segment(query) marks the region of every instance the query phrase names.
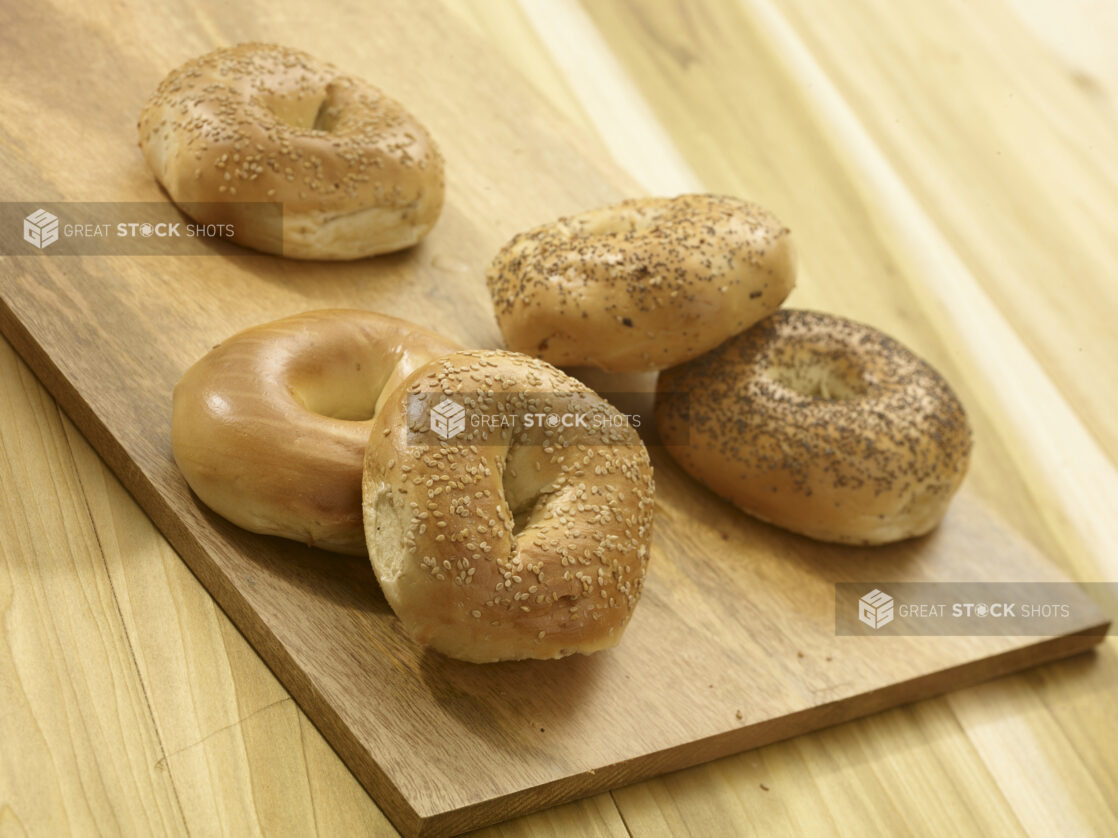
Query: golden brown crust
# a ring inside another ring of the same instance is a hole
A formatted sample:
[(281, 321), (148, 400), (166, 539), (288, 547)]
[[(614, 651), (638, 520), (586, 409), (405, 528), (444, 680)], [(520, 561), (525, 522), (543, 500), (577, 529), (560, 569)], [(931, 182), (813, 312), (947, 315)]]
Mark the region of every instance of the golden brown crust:
[[(413, 638), (447, 655), (475, 662), (528, 658), (556, 658), (575, 652), (588, 653), (617, 644), (640, 597), (649, 555), (653, 513), (653, 478), (647, 450), (627, 423), (595, 430), (593, 416), (604, 420), (620, 417), (616, 410), (586, 387), (542, 361), (503, 351), (466, 351), (440, 358), (413, 373), (393, 395), (374, 423), (365, 464), (363, 495), (367, 543), (383, 592)], [(591, 416), (588, 428), (554, 428), (533, 436), (521, 423), (515, 431), (486, 430), (478, 416), (523, 416), (540, 411)], [(444, 442), (428, 435), (420, 442), (408, 433), (425, 430), (429, 408), (446, 396), (459, 401), (470, 417), (462, 434)]]
[(361, 471), (373, 416), (390, 392), (417, 367), (459, 347), (441, 336), (403, 320), (363, 311), (321, 310), (297, 315), (247, 329), (224, 341), (193, 365), (174, 388), (172, 442), (175, 459), (191, 488), (206, 505), (235, 524), (255, 532), (286, 537), (337, 552), (359, 555), (366, 553), (360, 503)]
[[(152, 171), (175, 202), (201, 223), (233, 223), (237, 229), (234, 240), (249, 247), (294, 258), (351, 259), (412, 246), (430, 230), (439, 216), (444, 196), (443, 160), (427, 131), (402, 106), (372, 86), (298, 50), (268, 44), (250, 43), (217, 50), (195, 59), (169, 73), (146, 104), (139, 119), (140, 146)], [(250, 202), (281, 202), (283, 206), (282, 241), (273, 216)]]
[(772, 214), (752, 203), (728, 197), (702, 194), (663, 198), (634, 199), (567, 218), (518, 234), (499, 252), (488, 270), (487, 279), (499, 324), (510, 349), (530, 354), (561, 366), (586, 365), (613, 371), (657, 370), (676, 365), (706, 352), (776, 309), (790, 293), (795, 281), (795, 259), (789, 232)]
[(926, 533), (938, 523), (967, 471), (972, 433), (963, 407), (947, 383), (934, 369), (895, 340), (867, 326), (839, 317), (807, 311), (781, 310), (703, 357), (660, 374), (656, 406), (657, 424), (674, 458), (696, 479), (758, 518), (821, 540), (861, 544), (885, 543)]

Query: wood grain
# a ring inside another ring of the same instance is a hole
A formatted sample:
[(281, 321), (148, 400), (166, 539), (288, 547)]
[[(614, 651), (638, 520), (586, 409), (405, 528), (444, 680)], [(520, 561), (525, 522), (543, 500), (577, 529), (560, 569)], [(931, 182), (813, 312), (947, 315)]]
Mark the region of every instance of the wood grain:
[[(18, 751), (4, 745), (4, 830), (23, 830), (25, 826), (44, 833), (178, 833), (183, 825), (168, 775), (155, 767), (161, 747), (137, 679), (130, 640), (113, 603), (111, 583), (103, 571), (89, 512), (84, 506), (74, 461), (61, 428), (66, 420), (7, 346), (0, 355), (0, 403), (7, 404), (0, 443), (5, 452), (33, 449), (37, 458), (4, 457), (0, 464), (0, 481), (5, 517), (30, 521), (34, 529), (0, 528), (0, 610), (4, 617), (6, 643), (0, 645), (0, 735), (5, 743), (20, 742)], [(116, 806), (110, 788), (134, 799), (134, 805)], [(113, 702), (99, 700), (113, 694)]]
[[(1006, 827), (1007, 822), (995, 814), (985, 817), (982, 810), (1012, 811), (1037, 834), (1040, 825), (1061, 822), (1061, 771), (1046, 777), (1057, 784), (1047, 789), (1041, 784), (1028, 787), (1028, 794), (1016, 793), (1016, 787), (1024, 778), (1014, 771), (1012, 736), (1034, 729), (1040, 757), (1059, 765), (1083, 764), (1092, 782), (1113, 793), (1112, 779), (1118, 774), (1112, 761), (1113, 750), (1099, 746), (1114, 739), (1114, 729), (1101, 709), (1106, 705), (1097, 699), (1115, 685), (1113, 641), (1099, 658), (1103, 666), (1072, 661), (1043, 668), (1044, 676), (1018, 676), (1000, 681), (998, 690), (959, 693), (946, 700), (953, 707), (958, 697), (977, 695), (973, 703), (995, 715), (999, 708), (1011, 708), (1015, 715), (1024, 711), (1019, 705), (1005, 705), (1007, 695), (1023, 691), (1039, 697), (1040, 707), (1034, 706), (1023, 725), (994, 728), (984, 722), (984, 715), (966, 717), (976, 725), (975, 737), (984, 732), (981, 753), (967, 745), (971, 738), (957, 724), (935, 725), (927, 715), (914, 716), (904, 711), (891, 711), (885, 716), (900, 713), (903, 720), (883, 730), (878, 724), (880, 716), (833, 730), (859, 732), (856, 737), (846, 736), (829, 749), (816, 749), (811, 743), (827, 740), (828, 734), (803, 738), (675, 775), (670, 779), (614, 793), (628, 826), (634, 834), (656, 834), (657, 811), (670, 812), (675, 833), (691, 830), (705, 834), (743, 834), (769, 831), (768, 827), (785, 821), (765, 819), (760, 813), (778, 805), (792, 814), (787, 822), (829, 831), (848, 831), (865, 827), (864, 813), (853, 801), (868, 804), (882, 828), (891, 823), (893, 833), (909, 825), (911, 831), (923, 831), (905, 819), (906, 810), (921, 811), (947, 819), (932, 822), (953, 824), (964, 831), (990, 831), (985, 827)], [(160, 688), (159, 680), (169, 678), (166, 699), (154, 715), (162, 717), (170, 728), (198, 729), (204, 738), (201, 743), (186, 735), (179, 741), (187, 746), (181, 755), (205, 751), (204, 759), (191, 759), (191, 767), (177, 756), (164, 766), (172, 777), (178, 775), (180, 787), (188, 787), (212, 771), (211, 779), (195, 796), (182, 795), (196, 832), (221, 829), (221, 822), (212, 819), (207, 810), (218, 808), (241, 812), (225, 821), (227, 831), (233, 824), (255, 832), (264, 822), (274, 831), (283, 819), (290, 830), (313, 822), (328, 835), (332, 815), (351, 827), (359, 824), (363, 830), (390, 829), (348, 776), (327, 749), (321, 761), (307, 759), (305, 769), (317, 791), (308, 796), (299, 789), (306, 781), (295, 772), (273, 772), (266, 766), (270, 759), (290, 759), (292, 743), (298, 747), (295, 731), (317, 734), (304, 720), (296, 729), (285, 723), (283, 708), (295, 709), (289, 701), (269, 709), (267, 697), (274, 688), (281, 696), (283, 692), (236, 633), (166, 547), (118, 487), (105, 498), (98, 496), (100, 484), (111, 485), (115, 483), (86, 447), (85, 454), (101, 482), (91, 481), (89, 490), (78, 484), (63, 485), (57, 489), (80, 503), (112, 513), (122, 529), (133, 533), (133, 539), (105, 540), (104, 548), (88, 540), (70, 548), (76, 552), (105, 557), (131, 567), (130, 573), (115, 576), (113, 586), (115, 598), (142, 601), (145, 594), (169, 582), (137, 569), (146, 564), (158, 568), (165, 560), (164, 579), (172, 581), (179, 577), (174, 596), (187, 591), (187, 599), (170, 626), (160, 624), (159, 615), (167, 612), (154, 607), (127, 625), (131, 644), (138, 649), (151, 642), (153, 649), (147, 663), (151, 674), (146, 688)], [(1053, 529), (1051, 513), (1040, 518), (1032, 510), (1044, 508), (1047, 489), (1028, 476), (1011, 476), (1027, 462), (1028, 451), (1000, 460), (992, 454), (983, 480), (976, 486), (987, 501), (993, 503), (1057, 557), (1074, 567), (1090, 567), (1071, 527), (1062, 524)], [(943, 782), (934, 784), (936, 803), (913, 786), (879, 782), (878, 775), (894, 768), (921, 777), (922, 759), (898, 760), (894, 739), (907, 733), (910, 737), (900, 749), (906, 753), (912, 747), (911, 736), (933, 738), (938, 744), (948, 738), (956, 745), (934, 752), (946, 767)], [(517, 822), (514, 834), (563, 834), (561, 826), (571, 829), (611, 823), (622, 828), (616, 814), (602, 821), (591, 813), (609, 805), (607, 798), (596, 798), (599, 805), (577, 804)], [(230, 37), (260, 36), (249, 14), (240, 19), (202, 8), (196, 16), (181, 11), (176, 34), (185, 33), (204, 44)], [(229, 673), (225, 689), (260, 696), (259, 702), (249, 701), (242, 712), (235, 698), (219, 689), (211, 695), (200, 685), (209, 684), (202, 667), (197, 667), (188, 682), (183, 676), (180, 659), (173, 655), (164, 661), (162, 651), (186, 640), (200, 660), (219, 660)], [(923, 350), (936, 343), (935, 326), (922, 324), (911, 313), (922, 310), (919, 299), (895, 308), (891, 302), (881, 307), (879, 323), (894, 330), (909, 329)], [(703, 124), (698, 115), (683, 108), (680, 122), (665, 121), (676, 143), (688, 132), (679, 126), (704, 125), (701, 131), (690, 129), (691, 136), (707, 136), (713, 142), (740, 142), (745, 134)], [(22, 506), (5, 508), (10, 531), (22, 547), (42, 551), (38, 526), (27, 524), (38, 517)], [(708, 85), (714, 99), (726, 94), (728, 103), (734, 101), (719, 74), (706, 68), (707, 62), (689, 62), (697, 86)], [(43, 451), (34, 444), (42, 441), (48, 448), (67, 438), (60, 429), (19, 438), (19, 452), (27, 451), (26, 460), (34, 461)], [(1084, 823), (1088, 828), (1113, 823), (1114, 814), (1104, 802), (1090, 793), (1074, 798), (1093, 812)], [(706, 55), (712, 42), (698, 43), (696, 37), (712, 28), (713, 20), (678, 29), (678, 41), (697, 55)], [(747, 769), (757, 754), (764, 754), (768, 764), (791, 767), (774, 776), (763, 777), (768, 790), (753, 785)], [(982, 774), (999, 776), (1007, 796), (999, 797), (998, 784), (980, 784), (982, 805), (974, 809), (960, 788)], [(244, 744), (226, 749), (221, 743), (230, 735), (243, 739), (246, 735), (238, 731), (266, 722), (268, 735), (256, 738), (258, 745), (250, 757)], [(612, 50), (627, 42), (639, 43), (639, 35), (649, 27), (647, 21), (620, 34), (596, 23)], [(647, 86), (641, 91), (652, 103), (679, 84), (678, 72), (660, 84), (657, 76), (633, 76), (644, 83), (653, 78), (652, 96)], [(44, 823), (32, 798), (24, 796), (15, 809), (4, 808), (4, 824), (11, 824), (10, 813), (18, 810), (26, 814), (28, 823)], [(728, 162), (728, 168), (755, 172), (759, 183), (768, 177), (762, 169), (754, 169), (752, 156), (742, 155)], [(85, 27), (105, 31), (105, 22), (94, 9), (73, 16)], [(35, 112), (35, 103), (14, 93), (10, 112), (31, 117)], [(714, 40), (716, 54), (741, 57), (740, 45), (727, 38)], [(24, 563), (13, 576), (15, 591), (39, 572), (39, 567)], [(286, 789), (290, 805), (276, 809), (266, 795), (269, 789)], [(868, 286), (875, 294), (894, 282), (902, 285), (912, 278), (891, 271), (885, 262), (889, 283)], [(219, 630), (206, 629), (206, 619), (195, 620), (191, 603), (209, 611)], [(66, 742), (65, 737), (52, 740), (75, 749), (75, 753), (96, 753), (84, 741)], [(969, 382), (974, 372), (964, 357), (952, 372)], [(117, 807), (123, 799), (107, 787), (93, 794)], [(987, 401), (990, 416), (982, 418), (996, 429), (999, 406), (995, 398)], [(821, 252), (841, 253), (843, 243), (836, 237), (821, 245)], [(515, 38), (519, 19), (508, 18), (501, 38)], [(220, 783), (228, 771), (242, 771), (245, 782)], [(868, 231), (853, 226), (847, 231), (854, 241), (864, 241)], [(88, 178), (86, 198), (102, 197), (93, 178)], [(186, 687), (192, 696), (188, 701), (175, 700), (175, 685)], [(23, 134), (38, 138), (41, 128), (19, 122)], [(89, 139), (98, 150), (114, 143), (95, 134)], [(192, 713), (213, 718), (216, 724), (199, 726)], [(637, 793), (642, 789), (658, 789), (655, 803)], [(773, 73), (772, 64), (762, 61), (757, 68), (762, 77)], [(871, 30), (877, 18), (865, 11), (859, 17)], [(85, 442), (71, 430), (70, 443), (78, 451)], [(20, 154), (9, 141), (5, 165)], [(318, 765), (333, 765), (335, 770), (315, 778)], [(1053, 747), (1051, 742), (1065, 739), (1076, 744), (1074, 748)], [(511, 52), (532, 53), (528, 39)], [(61, 779), (73, 774), (61, 762), (56, 773)], [(337, 798), (323, 805), (323, 794), (334, 788)], [(11, 461), (21, 461), (11, 453), (18, 450), (5, 443), (5, 452)], [(915, 80), (915, 86), (934, 87), (934, 80)], [(130, 36), (131, 28), (117, 24), (123, 39)], [(537, 84), (546, 85), (547, 72), (532, 78)], [(851, 294), (850, 305), (860, 305), (861, 292)], [(806, 156), (825, 152), (809, 145), (804, 150)], [(69, 626), (59, 628), (59, 636), (69, 641)], [(1003, 445), (995, 436), (989, 442), (997, 452)], [(35, 386), (24, 369), (23, 376), (33, 394)], [(869, 738), (877, 747), (867, 748), (858, 743)], [(767, 113), (783, 113), (785, 108), (775, 105)], [(11, 428), (11, 413), (4, 415), (5, 428)], [(315, 810), (310, 822), (304, 818), (312, 804)], [(942, 699), (918, 707), (942, 706)], [(504, 50), (507, 44), (495, 40), (494, 47)], [(818, 212), (821, 221), (828, 208), (824, 205)], [(859, 288), (856, 277), (844, 280)], [(1072, 770), (1069, 774), (1078, 780), (1082, 775)], [(256, 803), (253, 795), (258, 792), (264, 796)], [(51, 495), (38, 493), (49, 504)], [(81, 132), (70, 131), (69, 137), (76, 138)], [(842, 178), (823, 178), (825, 184)], [(65, 163), (63, 156), (49, 162)], [(18, 625), (29, 619), (22, 613)], [(50, 768), (42, 776), (55, 776)], [(679, 144), (686, 152), (690, 142)], [(17, 732), (13, 741), (24, 741)], [(283, 13), (277, 26), (285, 25)], [(16, 92), (14, 84), (3, 89)], [(981, 391), (981, 383), (975, 383), (974, 390)], [(722, 188), (713, 180), (710, 188)], [(39, 832), (57, 832), (40, 827)], [(319, 749), (326, 747), (318, 737)], [(951, 710), (955, 716), (965, 710)], [(795, 115), (794, 104), (787, 108)]]

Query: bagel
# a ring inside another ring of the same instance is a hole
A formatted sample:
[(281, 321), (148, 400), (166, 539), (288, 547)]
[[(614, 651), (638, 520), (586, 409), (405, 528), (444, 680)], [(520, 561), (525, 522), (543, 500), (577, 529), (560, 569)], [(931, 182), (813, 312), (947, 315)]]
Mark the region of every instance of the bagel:
[(972, 434), (964, 408), (942, 376), (897, 341), (868, 326), (836, 316), (807, 311), (781, 310), (703, 357), (660, 374), (654, 415), (669, 452), (692, 476), (745, 511), (765, 521), (819, 540), (865, 545), (887, 543), (927, 533), (939, 523), (968, 468)]
[(444, 198), (443, 160), (425, 128), (399, 104), (372, 86), (298, 50), (268, 44), (250, 43), (216, 50), (172, 70), (145, 105), (138, 120), (139, 144), (149, 167), (175, 203), (200, 224), (232, 224), (234, 242), (262, 251), (299, 259), (351, 259), (398, 250), (416, 244), (436, 223)]
[(360, 501), (362, 465), (373, 419), (390, 392), (417, 367), (459, 347), (441, 336), (403, 320), (363, 311), (327, 310), (304, 313), (244, 330), (218, 345), (187, 370), (173, 392), (172, 443), (174, 457), (189, 486), (203, 503), (230, 521), (253, 532), (290, 538), (337, 553), (366, 554)]
[(708, 351), (775, 310), (791, 292), (795, 278), (795, 259), (789, 230), (772, 214), (755, 204), (729, 197), (695, 194), (675, 197), (635, 199), (565, 218), (517, 235), (501, 249), (486, 272), (498, 323), (509, 348), (564, 366), (593, 366), (612, 372), (652, 371), (674, 366)]
[[(476, 662), (531, 658), (544, 659), (599, 650), (617, 644), (639, 600), (648, 563), (653, 517), (653, 478), (648, 453), (637, 434), (616, 409), (579, 382), (540, 360), (502, 351), (465, 351), (442, 357), (416, 370), (393, 394), (375, 419), (365, 462), (363, 493), (366, 537), (374, 569), (391, 607), (414, 639), (450, 657)], [(428, 430), (431, 413), (448, 399), (466, 412), (451, 438), (441, 439)], [(586, 417), (584, 425), (539, 420), (530, 428), (528, 416)], [(496, 420), (509, 417), (514, 424), (501, 427)]]

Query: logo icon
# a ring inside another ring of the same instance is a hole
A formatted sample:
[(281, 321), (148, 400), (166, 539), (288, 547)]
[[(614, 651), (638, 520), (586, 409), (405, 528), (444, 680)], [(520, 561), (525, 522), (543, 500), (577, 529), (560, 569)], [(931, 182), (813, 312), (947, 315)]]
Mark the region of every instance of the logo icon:
[(43, 249), (58, 240), (58, 217), (41, 208), (24, 218), (23, 239), (37, 248)]
[(429, 419), (431, 431), (443, 439), (452, 439), (461, 433), (465, 428), (465, 408), (450, 398), (445, 398), (431, 410)]
[(876, 588), (859, 599), (859, 620), (870, 627), (876, 629), (880, 628), (892, 621), (894, 617), (894, 601), (892, 597)]

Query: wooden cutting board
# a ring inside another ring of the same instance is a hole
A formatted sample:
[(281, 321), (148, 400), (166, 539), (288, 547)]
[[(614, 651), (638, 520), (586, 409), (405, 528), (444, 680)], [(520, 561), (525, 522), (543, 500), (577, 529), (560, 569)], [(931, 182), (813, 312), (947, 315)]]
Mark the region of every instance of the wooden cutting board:
[(823, 545), (754, 522), (704, 491), (657, 450), (656, 534), (647, 591), (621, 646), (606, 653), (557, 661), (474, 666), (422, 652), (401, 632), (367, 563), (240, 531), (198, 505), (173, 465), (169, 443), (171, 389), (183, 370), (215, 343), (248, 325), (311, 308), (350, 305), (395, 314), (437, 329), (468, 346), (495, 347), (500, 341), (482, 278), (483, 267), (501, 243), (519, 229), (638, 192), (442, 12), (403, 0), (378, 7), (377, 26), (364, 25), (362, 6), (339, 4), (330, 24), (305, 27), (284, 3), (125, 19), (53, 15), (4, 28), (4, 54), (22, 67), (24, 86), (8, 92), (7, 111), (26, 143), (0, 148), (0, 168), (10, 200), (163, 201), (135, 146), (135, 118), (143, 101), (168, 68), (244, 33), (299, 46), (375, 82), (408, 104), (439, 140), (447, 160), (449, 195), (443, 218), (428, 240), (410, 252), (351, 264), (298, 263), (242, 251), (202, 256), (52, 256), (50, 251), (0, 259), (0, 327), (401, 831), (409, 835), (450, 834), (834, 723), (1088, 648), (1100, 639), (1104, 618), (1092, 611), (1065, 637), (835, 637), (833, 585), (839, 581), (1065, 581), (1047, 562), (964, 491), (937, 533), (876, 551)]

